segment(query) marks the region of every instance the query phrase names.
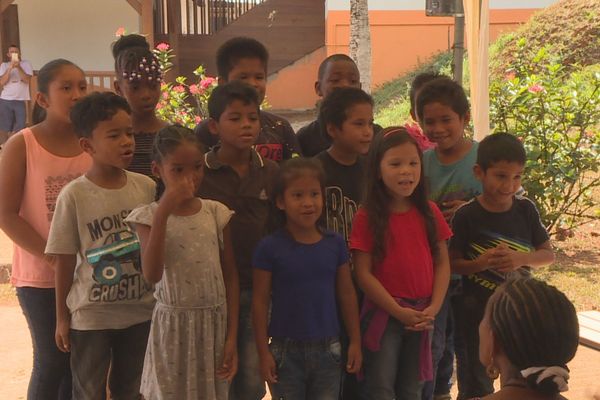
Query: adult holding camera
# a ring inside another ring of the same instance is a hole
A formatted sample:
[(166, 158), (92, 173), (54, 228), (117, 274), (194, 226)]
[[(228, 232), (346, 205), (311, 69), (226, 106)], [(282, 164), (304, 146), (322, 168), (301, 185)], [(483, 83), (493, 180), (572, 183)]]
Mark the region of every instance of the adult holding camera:
[(10, 45), (7, 54), (9, 62), (5, 62), (0, 65), (0, 86), (2, 89), (0, 96), (0, 146), (4, 144), (10, 134), (17, 132), (25, 127), (26, 117), (26, 109), (25, 102), (30, 99), (29, 83), (33, 72), (31, 64), (27, 61), (21, 59), (19, 48), (15, 45)]

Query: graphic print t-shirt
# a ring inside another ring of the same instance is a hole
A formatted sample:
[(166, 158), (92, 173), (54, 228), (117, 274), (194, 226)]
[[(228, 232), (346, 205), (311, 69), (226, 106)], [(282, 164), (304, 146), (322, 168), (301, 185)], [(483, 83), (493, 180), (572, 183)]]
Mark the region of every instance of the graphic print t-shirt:
[(351, 231), (352, 222), (360, 204), (365, 181), (365, 177), (366, 163), (364, 158), (360, 156), (355, 164), (349, 166), (341, 164), (331, 157), (327, 151), (323, 151), (314, 158), (321, 162), (324, 170), (326, 179), (325, 184), (325, 207), (324, 211), (326, 220), (326, 225), (328, 230), (339, 233), (348, 243)]
[[(482, 207), (478, 200), (474, 199), (458, 209), (452, 221), (452, 228), (454, 235), (450, 241), (450, 249), (457, 251), (467, 260), (473, 260), (490, 248), (503, 244), (514, 250), (528, 253), (534, 250), (549, 239), (548, 234), (541, 222), (539, 214), (533, 202), (525, 197), (515, 196), (512, 207), (508, 211), (498, 213), (488, 211)], [(465, 292), (480, 294), (482, 298), (488, 296), (501, 284), (508, 278), (508, 274), (491, 269), (469, 275), (463, 280)], [(529, 268), (522, 268), (509, 274), (529, 274)]]
[(143, 278), (141, 270), (139, 239), (124, 221), (131, 210), (139, 206), (153, 202), (155, 191), (155, 183), (147, 176), (126, 171), (127, 182), (121, 189), (106, 189), (98, 186), (84, 176), (75, 179), (62, 190), (59, 196), (46, 248), (47, 254), (77, 254), (77, 261), (73, 283), (67, 298), (67, 304), (71, 313), (71, 328), (81, 330), (122, 329), (150, 319), (154, 303), (152, 288)]

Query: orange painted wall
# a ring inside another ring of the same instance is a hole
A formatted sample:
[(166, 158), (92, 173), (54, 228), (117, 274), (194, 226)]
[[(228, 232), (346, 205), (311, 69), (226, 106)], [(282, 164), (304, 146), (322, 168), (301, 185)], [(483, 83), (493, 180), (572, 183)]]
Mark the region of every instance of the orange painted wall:
[[(372, 52), (372, 84), (376, 86), (388, 81), (409, 70), (421, 61), (425, 60), (438, 51), (446, 50), (452, 45), (454, 38), (453, 32), (454, 28), (453, 18), (447, 17), (427, 17), (424, 11), (370, 11), (369, 16), (371, 28)], [(326, 25), (326, 42), (328, 55), (341, 52), (348, 53), (348, 47), (350, 31), (349, 23), (350, 17), (348, 11), (330, 11), (327, 16)], [(490, 42), (494, 41), (500, 33), (514, 29), (517, 25), (526, 21), (536, 9), (499, 9), (490, 11)]]
[(309, 109), (314, 108), (318, 98), (314, 89), (314, 82), (316, 81), (318, 68), (323, 59), (327, 57), (326, 47), (321, 47), (287, 67), (268, 77), (267, 96), (267, 101), (275, 109)]

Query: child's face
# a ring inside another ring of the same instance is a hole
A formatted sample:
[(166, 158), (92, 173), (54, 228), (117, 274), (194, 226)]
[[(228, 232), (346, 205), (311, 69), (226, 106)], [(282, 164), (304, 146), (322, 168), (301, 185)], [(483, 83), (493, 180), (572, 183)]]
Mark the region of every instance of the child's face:
[(127, 101), (132, 109), (132, 112), (138, 114), (150, 114), (154, 113), (161, 94), (160, 83), (155, 81), (150, 81), (144, 78), (142, 79), (130, 81), (126, 79), (121, 79), (115, 83), (115, 88), (118, 94), (123, 96)]
[(153, 173), (157, 176), (161, 178), (167, 187), (172, 183), (183, 179), (187, 179), (194, 183), (194, 192), (197, 192), (202, 180), (204, 176), (204, 156), (202, 152), (195, 143), (188, 142), (183, 142), (166, 154), (160, 163), (153, 163)]
[(481, 181), (483, 190), (483, 195), (489, 204), (500, 209), (507, 209), (512, 205), (513, 197), (521, 187), (521, 180), (524, 169), (524, 165), (517, 162), (499, 161), (489, 166), (485, 171), (478, 165), (474, 165), (474, 172), (477, 179)]
[(237, 60), (227, 77), (227, 82), (238, 80), (248, 84), (253, 87), (254, 87), (258, 94), (260, 103), (262, 103), (264, 99), (266, 91), (266, 67), (259, 58), (242, 58)]
[(300, 228), (307, 229), (314, 228), (321, 215), (323, 208), (323, 195), (320, 183), (317, 177), (310, 173), (306, 173), (288, 182), (287, 186), (282, 197), (277, 199), (277, 207), (286, 213), (286, 222)]
[(463, 139), (465, 127), (469, 120), (469, 115), (462, 117), (454, 111), (450, 106), (437, 102), (433, 102), (425, 105), (423, 109), (423, 120), (419, 121), (424, 132), (428, 139), (437, 144), (437, 148), (441, 151), (450, 151), (458, 145)]
[(95, 162), (108, 166), (124, 169), (130, 165), (134, 153), (135, 143), (132, 131), (132, 123), (130, 115), (123, 110), (118, 110), (111, 119), (99, 122), (93, 131), (91, 138), (84, 138), (80, 139), (81, 144), (83, 149), (91, 155)]
[(416, 188), (420, 180), (421, 174), (421, 162), (417, 148), (413, 143), (408, 142), (396, 146), (389, 149), (384, 153), (380, 163), (380, 168), (381, 178), (388, 192), (395, 200), (406, 201)]
[(340, 128), (334, 125), (328, 125), (328, 133), (331, 135), (334, 145), (344, 152), (363, 155), (367, 154), (373, 137), (373, 107), (368, 103), (355, 104), (346, 111), (347, 117)]
[(39, 93), (37, 98), (38, 104), (44, 108), (49, 118), (66, 123), (70, 124), (70, 119), (69, 114), (71, 109), (76, 102), (87, 93), (87, 82), (83, 73), (79, 68), (71, 65), (64, 65), (55, 74), (48, 86), (48, 95)]
[(218, 121), (211, 119), (209, 123), (209, 128), (213, 134), (218, 134), (223, 145), (228, 145), (240, 150), (247, 149), (253, 146), (255, 143), (260, 131), (260, 125), (258, 109), (258, 105), (253, 103), (245, 104), (239, 100), (235, 100), (229, 104), (221, 115)]
[(316, 92), (320, 97), (325, 97), (331, 93), (335, 88), (342, 87), (348, 87), (361, 88), (360, 75), (357, 67), (354, 62), (346, 60), (339, 60), (337, 61), (329, 62), (325, 69), (322, 80), (315, 82), (315, 88)]

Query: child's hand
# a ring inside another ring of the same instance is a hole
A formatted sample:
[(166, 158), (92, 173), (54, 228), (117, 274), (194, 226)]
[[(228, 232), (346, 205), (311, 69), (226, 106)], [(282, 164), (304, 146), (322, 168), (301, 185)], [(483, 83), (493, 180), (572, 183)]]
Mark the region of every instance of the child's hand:
[(480, 254), (476, 259), (480, 266), (480, 271), (483, 271), (488, 269), (495, 268), (491, 261), (493, 257), (494, 257), (496, 253), (497, 247), (495, 248), (491, 248), (487, 249), (484, 253)]
[(170, 215), (180, 204), (189, 199), (194, 197), (195, 193), (195, 186), (191, 177), (171, 177), (165, 181), (166, 189), (160, 200), (159, 205), (166, 209)]
[(223, 363), (221, 367), (217, 370), (216, 374), (219, 379), (227, 380), (230, 383), (237, 372), (238, 365), (237, 342), (235, 338), (230, 340), (226, 340), (224, 348), (224, 352)]
[(267, 383), (272, 384), (277, 383), (278, 379), (277, 376), (277, 371), (276, 363), (271, 352), (269, 351), (265, 354), (260, 356), (260, 371), (262, 379), (266, 381)]
[(351, 343), (349, 346), (347, 356), (347, 362), (346, 369), (347, 373), (354, 374), (360, 371), (362, 364), (362, 354), (361, 347), (360, 343)]
[(57, 320), (56, 328), (55, 333), (55, 341), (57, 346), (60, 351), (65, 352), (70, 352), (70, 340), (69, 336), (70, 326), (70, 320)]
[(502, 243), (496, 247), (494, 252), (490, 260), (490, 262), (494, 269), (500, 272), (505, 273), (513, 272), (521, 267), (526, 264), (524, 257), (526, 253), (516, 251), (509, 248), (506, 244)]
[[(404, 327), (410, 328), (422, 325), (432, 324), (434, 318), (426, 314), (422, 311), (419, 311), (405, 307), (400, 307), (401, 311), (396, 318), (406, 326)], [(417, 330), (422, 330), (421, 328)]]
[(456, 211), (459, 207), (466, 203), (465, 201), (461, 200), (450, 200), (452, 201), (447, 201), (442, 203), (443, 212), (442, 210), (442, 212), (443, 216), (447, 222), (450, 222)]

